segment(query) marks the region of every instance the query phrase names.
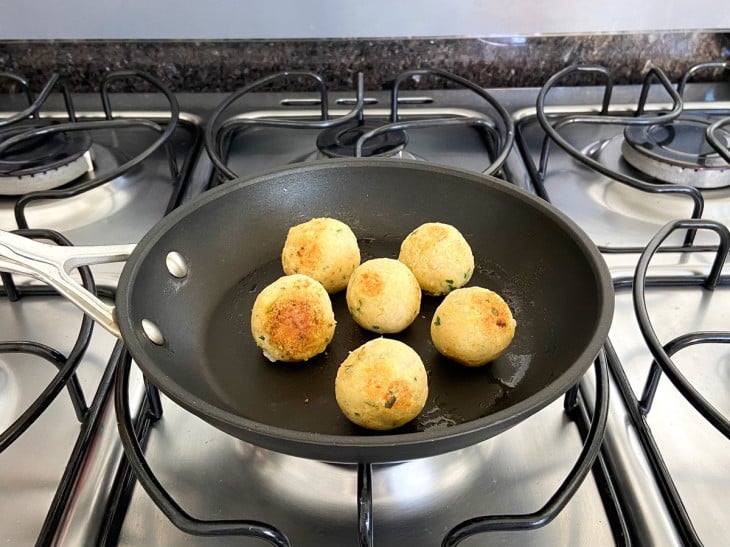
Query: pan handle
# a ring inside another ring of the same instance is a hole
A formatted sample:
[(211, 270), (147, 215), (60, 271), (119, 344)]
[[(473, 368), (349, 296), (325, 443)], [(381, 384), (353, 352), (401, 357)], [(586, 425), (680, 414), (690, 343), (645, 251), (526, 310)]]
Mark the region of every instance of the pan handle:
[(81, 286), (70, 274), (75, 268), (97, 264), (126, 261), (136, 245), (86, 246), (58, 246), (41, 243), (15, 234), (0, 230), (0, 271), (29, 276), (49, 284), (61, 294), (117, 338), (122, 338), (115, 315), (115, 307), (107, 304)]

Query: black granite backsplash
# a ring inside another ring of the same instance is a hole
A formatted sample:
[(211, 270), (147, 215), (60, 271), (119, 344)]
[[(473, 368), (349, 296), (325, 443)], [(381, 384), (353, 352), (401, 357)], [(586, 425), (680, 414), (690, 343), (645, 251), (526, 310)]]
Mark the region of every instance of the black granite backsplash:
[[(125, 69), (143, 70), (159, 77), (175, 91), (229, 92), (266, 75), (283, 70), (307, 70), (321, 73), (332, 90), (353, 89), (356, 72), (364, 71), (367, 90), (383, 89), (400, 72), (409, 68), (438, 67), (470, 79), (487, 88), (541, 86), (551, 74), (571, 64), (600, 64), (611, 70), (617, 84), (636, 83), (650, 66), (658, 66), (674, 81), (690, 66), (698, 61), (730, 59), (730, 32), (659, 32), (643, 33), (493, 38), (375, 39), (330, 40), (117, 41), (0, 41), (0, 72), (12, 72), (27, 78), (34, 90), (39, 89), (53, 72), (64, 73), (73, 91), (97, 91), (101, 77), (107, 72)], [(289, 89), (312, 88), (311, 82), (291, 82)], [(703, 80), (728, 76), (704, 73)], [(576, 83), (597, 83), (585, 80)]]

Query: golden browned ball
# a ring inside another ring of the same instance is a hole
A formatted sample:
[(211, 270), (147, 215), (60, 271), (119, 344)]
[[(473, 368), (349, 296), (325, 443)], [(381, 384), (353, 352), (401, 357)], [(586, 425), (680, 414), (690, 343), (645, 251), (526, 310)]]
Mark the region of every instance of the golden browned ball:
[(389, 430), (402, 426), (416, 417), (424, 407), (428, 394), (428, 384), (426, 370), (418, 354), (407, 345), (399, 341), (383, 338), (378, 338), (368, 342), (351, 352), (338, 369), (335, 384), (336, 401), (344, 414), (350, 421), (362, 427), (375, 430)]
[(409, 267), (416, 277), (423, 291), (433, 295), (442, 295), (465, 285), (470, 279), (474, 271), (474, 258), (470, 246), (458, 229), (448, 224), (434, 222), (423, 224), (411, 232), (402, 242), (398, 259)]
[(468, 366), (481, 366), (497, 358), (510, 344), (514, 337), (516, 327), (516, 323), (507, 304), (497, 293), (481, 287), (470, 287), (456, 290), (447, 295), (435, 311), (430, 330), (433, 343), (437, 350), (446, 357)]
[(307, 275), (319, 281), (330, 294), (343, 290), (347, 285), (352, 272), (360, 263), (360, 252), (356, 237), (347, 224), (332, 218), (315, 218), (289, 229), (281, 257), (284, 273), (290, 275), (298, 273)]
[(281, 277), (263, 289), (257, 297), (252, 308), (251, 321), (251, 331), (255, 341), (269, 360), (290, 362), (304, 361), (323, 352), (334, 336), (336, 322), (328, 293), (318, 281), (301, 274)]
[(414, 275), (406, 265), (394, 259), (386, 258), (368, 260), (356, 268), (351, 277), (347, 288), (346, 297), (348, 308), (355, 321), (364, 328), (378, 333), (397, 333), (408, 327), (416, 318), (420, 309), (421, 297), (421, 289)]

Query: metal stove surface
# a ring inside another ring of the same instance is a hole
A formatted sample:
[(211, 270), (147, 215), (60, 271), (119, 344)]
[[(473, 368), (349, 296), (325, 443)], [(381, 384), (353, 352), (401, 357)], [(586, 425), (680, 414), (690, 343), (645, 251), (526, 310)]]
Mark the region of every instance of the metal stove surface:
[[(352, 466), (334, 465), (278, 454), (238, 441), (185, 412), (168, 400), (163, 400), (165, 414), (152, 430), (145, 453), (152, 469), (177, 502), (194, 517), (211, 519), (242, 518), (261, 520), (277, 526), (297, 546), (330, 546), (355, 545), (357, 536), (357, 470)], [(574, 424), (566, 418), (559, 401), (501, 436), (469, 448), (435, 457), (373, 468), (374, 544), (385, 546), (419, 545), (438, 546), (450, 527), (465, 519), (482, 514), (527, 513), (538, 509), (549, 499), (569, 472), (583, 444)], [(596, 483), (590, 474), (572, 501), (553, 523), (537, 531), (484, 535), (464, 541), (462, 545), (615, 545)], [(260, 540), (241, 538), (208, 538), (185, 535), (165, 518), (140, 486), (136, 486), (119, 538), (119, 545), (132, 546), (148, 543), (153, 537), (155, 545), (262, 545)]]
[[(647, 420), (654, 438), (700, 539), (707, 547), (725, 545), (730, 528), (724, 516), (724, 509), (730, 505), (730, 441), (701, 417), (665, 375), (662, 379)], [(699, 288), (647, 289), (646, 297), (649, 313), (658, 336), (664, 343), (684, 333), (696, 331), (727, 331), (730, 324), (730, 287), (719, 287), (712, 292)], [(730, 348), (724, 344), (690, 346), (676, 354), (672, 359), (685, 376), (719, 412), (726, 416), (730, 415)], [(630, 290), (619, 290), (617, 294), (615, 320), (609, 335), (633, 391), (639, 398), (644, 388), (652, 359), (635, 318)], [(707, 269), (698, 269), (696, 273), (706, 275)]]
[[(604, 248), (615, 247), (644, 247), (659, 228), (671, 219), (691, 217), (693, 202), (687, 196), (649, 194), (607, 177), (574, 159), (552, 142), (544, 183), (552, 203), (575, 220), (597, 245)], [(616, 172), (650, 180), (635, 169), (622, 157), (623, 125), (602, 126), (574, 124), (561, 130), (560, 134), (578, 149)], [(538, 165), (544, 132), (534, 116), (535, 108), (515, 112), (522, 140), (526, 145), (525, 153)], [(730, 188), (703, 189), (705, 204), (703, 217), (730, 224)], [(723, 113), (730, 112), (730, 101), (713, 101), (714, 93), (709, 93), (708, 102), (693, 101), (685, 103), (685, 113), (704, 114), (710, 104), (715, 113), (706, 115), (707, 119), (717, 119)], [(556, 115), (585, 112), (596, 114), (600, 106), (582, 101), (572, 105), (547, 106), (546, 113)], [(633, 103), (615, 103), (611, 110), (612, 114), (633, 112), (637, 105)], [(708, 234), (698, 234), (697, 244), (713, 244), (717, 242)], [(681, 244), (681, 234), (674, 234), (668, 243)], [(668, 109), (666, 104), (656, 104), (651, 107), (655, 110)], [(581, 99), (590, 102), (591, 92), (585, 92), (586, 97)]]
[[(178, 185), (171, 178), (164, 150), (158, 150), (143, 163), (121, 177), (79, 196), (54, 201), (34, 202), (27, 207), (28, 224), (33, 228), (48, 228), (61, 232), (75, 244), (106, 244), (135, 242), (162, 218)], [(0, 488), (5, 494), (0, 501), (0, 541), (15, 545), (35, 544), (73, 448), (83, 427), (75, 416), (67, 391), (63, 390), (34, 424), (0, 455)], [(77, 338), (82, 314), (61, 297), (24, 296), (17, 303), (0, 296), (0, 341), (29, 340), (49, 345), (67, 355)], [(20, 353), (0, 353), (0, 430), (5, 430), (37, 397), (55, 374), (56, 368), (39, 358)], [(126, 130), (112, 133), (95, 132), (94, 154), (96, 161), (96, 176), (103, 173), (146, 147), (156, 135), (138, 130)], [(117, 340), (97, 326), (94, 330), (89, 347), (76, 371), (88, 405), (92, 402)], [(186, 115), (187, 121), (180, 125), (170, 139), (180, 162), (193, 160), (196, 118)], [(113, 426), (98, 431), (96, 440), (92, 442), (91, 459), (103, 460), (113, 469), (121, 456), (121, 447), (117, 444), (101, 443), (101, 438), (117, 431)], [(97, 286), (115, 287), (122, 264), (93, 267)], [(13, 209), (17, 197), (0, 197), (0, 229), (8, 230), (17, 229)], [(16, 276), (15, 282), (21, 287), (36, 283)], [(88, 461), (83, 480), (89, 480), (93, 465)], [(93, 113), (79, 113), (83, 117), (95, 117)]]
[[(264, 127), (250, 127), (238, 133), (231, 142), (228, 154), (228, 166), (235, 172), (242, 176), (296, 162), (314, 161), (318, 159), (316, 139), (321, 130), (311, 129), (291, 129)], [(404, 152), (411, 159), (422, 159), (441, 164), (476, 171), (483, 171), (490, 165), (490, 156), (486, 153), (484, 140), (480, 133), (469, 127), (453, 126), (408, 131), (409, 142)], [(422, 107), (414, 110), (400, 109), (400, 114), (404, 120), (446, 117), (468, 118), (475, 117), (487, 119), (484, 113), (469, 108), (442, 108)], [(386, 123), (388, 110), (372, 108), (365, 111), (368, 120), (376, 120), (381, 123)], [(287, 111), (287, 117), (304, 120), (315, 118), (320, 114), (314, 110)], [(270, 111), (245, 113), (233, 119), (256, 119), (277, 114)], [(347, 110), (331, 109), (332, 117), (345, 115)]]
[[(151, 467), (164, 486), (191, 516), (210, 519), (241, 518), (262, 520), (278, 527), (296, 545), (349, 545), (357, 542), (357, 472), (354, 467), (321, 463), (273, 453), (231, 438), (206, 424), (163, 398), (164, 417), (151, 428), (144, 452)], [(440, 545), (445, 533), (458, 522), (479, 514), (526, 513), (540, 509), (554, 493), (578, 457), (583, 443), (576, 427), (564, 414), (559, 400), (508, 432), (471, 448), (434, 457), (386, 466), (373, 466), (373, 526), (376, 545)], [(573, 500), (554, 522), (539, 530), (516, 533), (500, 533), (467, 539), (462, 545), (498, 544), (503, 545), (614, 545), (621, 542), (614, 537), (598, 486), (590, 473)], [(228, 150), (228, 167), (241, 176), (315, 156), (316, 131), (249, 128), (233, 137)], [(141, 487), (136, 484), (119, 535), (119, 545), (138, 545), (151, 540), (160, 545), (259, 545), (261, 540), (228, 538), (192, 537), (181, 532), (159, 511)], [(433, 161), (480, 171), (488, 165), (483, 144), (474, 128), (460, 127), (443, 132), (426, 129), (412, 132), (407, 150)], [(262, 109), (243, 112), (242, 117), (290, 116), (307, 119), (318, 115), (318, 110), (297, 109), (287, 111)], [(426, 110), (431, 115), (481, 115), (478, 108), (457, 103), (442, 107), (431, 103)], [(385, 109), (366, 108), (366, 116), (384, 116)], [(506, 170), (516, 157), (508, 159)]]
[[(664, 375), (647, 421), (700, 540), (706, 545), (725, 545), (730, 528), (721, 513), (730, 501), (727, 472), (730, 467), (730, 446), (727, 439), (704, 420)], [(693, 203), (688, 198), (650, 195), (610, 179), (574, 160), (553, 143), (544, 183), (553, 204), (579, 224), (604, 251), (617, 247), (644, 247), (663, 225), (675, 218), (690, 218)], [(641, 544), (663, 545), (681, 542), (632, 424), (615, 383), (605, 443), (627, 516)], [(730, 324), (730, 290), (720, 286), (713, 292), (699, 288), (647, 287), (646, 298), (651, 321), (662, 344), (684, 333), (707, 330), (727, 331)], [(653, 358), (638, 327), (630, 289), (617, 289), (614, 319), (609, 337), (634, 396), (641, 397)], [(698, 390), (725, 416), (730, 415), (730, 393), (728, 386), (730, 354), (726, 345), (715, 344), (685, 348), (672, 359)], [(571, 142), (615, 170), (637, 175), (620, 156), (622, 127), (576, 126), (560, 131)], [(715, 253), (658, 253), (652, 261), (649, 276), (706, 276)], [(547, 107), (549, 113), (597, 112), (600, 94), (597, 89), (556, 89), (556, 106)], [(720, 84), (697, 89), (685, 107), (694, 114), (712, 108), (716, 115), (729, 109), (728, 86)], [(537, 164), (544, 135), (530, 107), (515, 113), (524, 152)], [(706, 205), (703, 217), (730, 225), (730, 189), (702, 190)], [(606, 252), (604, 256), (615, 280), (632, 277), (640, 254)], [(635, 108), (638, 88), (625, 91), (612, 110), (624, 113)], [(718, 245), (717, 235), (699, 231), (696, 241), (702, 245)], [(681, 245), (684, 232), (673, 234), (664, 245)], [(531, 179), (527, 171), (516, 175), (526, 181)], [(725, 263), (724, 276), (730, 275), (730, 264)], [(584, 383), (591, 387), (590, 375)]]
[[(164, 416), (150, 428), (144, 452), (157, 477), (186, 511), (197, 518), (247, 518), (267, 521), (286, 533), (295, 545), (355, 545), (357, 538), (357, 470), (278, 454), (232, 439), (163, 398)], [(555, 492), (578, 457), (583, 441), (557, 401), (521, 424), (491, 440), (457, 452), (373, 469), (373, 504), (375, 545), (439, 545), (446, 531), (461, 520), (482, 514), (527, 513), (540, 509)], [(56, 544), (261, 545), (261, 540), (189, 536), (174, 527), (136, 483), (127, 507), (121, 507), (118, 527), (111, 536), (99, 536), (109, 503), (108, 492), (118, 467), (120, 452), (113, 409), (106, 407), (92, 457), (55, 537)], [(673, 386), (664, 378), (649, 418), (658, 442), (672, 454), (667, 459), (705, 545), (721, 544), (728, 531), (719, 512), (727, 503), (727, 440), (704, 429), (672, 394)], [(612, 384), (608, 432), (605, 442), (635, 544), (681, 545), (634, 433), (616, 386)], [(592, 472), (556, 520), (539, 530), (479, 535), (464, 541), (462, 545), (614, 545), (627, 543), (614, 529), (599, 486)], [(28, 209), (30, 224), (40, 221), (43, 207), (75, 243), (125, 243), (135, 241), (155, 223), (162, 205), (142, 207), (143, 217), (117, 218), (113, 206), (166, 196), (164, 161), (145, 179), (130, 178), (131, 193), (109, 205), (104, 196), (96, 196), (109, 215), (97, 214), (94, 226), (83, 226), (71, 215), (53, 212), (53, 204), (33, 204)], [(20, 527), (0, 538), (19, 543), (33, 543), (62, 469), (50, 452), (36, 459), (28, 454), (37, 447), (31, 437), (5, 469), (1, 464), (16, 446), (0, 455), (0, 486), (14, 492), (20, 477), (28, 477), (23, 494), (37, 499), (43, 509), (22, 512), (10, 496), (0, 508), (0, 531), (9, 523)], [(586, 185), (586, 172), (561, 156), (554, 146), (551, 167), (559, 166), (549, 189), (551, 194), (563, 184), (570, 186), (576, 209), (567, 210), (599, 244), (643, 245), (662, 223), (683, 211), (666, 210), (666, 203), (632, 206), (655, 212), (641, 222), (623, 210), (616, 216), (630, 219), (613, 225), (583, 224), (595, 216), (603, 222), (615, 222), (616, 212), (584, 214), (586, 187), (599, 194), (600, 181)], [(228, 166), (242, 176), (291, 162), (314, 159), (316, 131), (249, 128), (234, 135), (228, 151)], [(727, 288), (718, 288), (711, 297), (699, 289), (682, 291), (648, 290), (649, 311), (662, 340), (685, 328), (723, 328), (727, 323)], [(473, 128), (413, 131), (408, 151), (437, 162), (480, 171), (488, 164), (481, 139)], [(635, 391), (639, 391), (651, 359), (635, 324), (628, 293), (619, 291), (611, 339)], [(719, 409), (728, 414), (727, 382), (729, 355), (705, 349), (687, 349), (676, 358), (685, 373), (694, 377)], [(77, 327), (80, 315), (59, 299), (50, 299), (47, 314), (41, 300), (19, 313), (14, 306), (0, 299), (0, 323), (20, 315), (17, 337), (49, 327), (41, 313)], [(97, 328), (88, 359), (80, 364), (83, 385), (96, 386), (114, 340)], [(435, 100), (424, 104), (432, 116), (483, 114), (478, 105), (455, 91), (431, 93)], [(235, 114), (245, 117), (289, 116), (306, 119), (317, 117), (317, 107), (280, 107), (282, 94), (261, 94), (261, 106)], [(655, 262), (670, 273), (704, 271), (711, 258), (700, 253), (689, 261), (670, 255), (658, 256)], [(534, 103), (537, 90), (496, 90), (493, 96), (512, 112)], [(187, 200), (207, 188), (211, 180), (210, 164), (201, 158), (184, 194)], [(530, 190), (530, 180), (516, 150), (505, 164), (506, 175), (518, 185)], [(561, 95), (557, 102), (572, 110), (597, 101), (582, 89)], [(605, 255), (615, 277), (632, 272), (636, 255)], [(9, 366), (0, 354), (0, 389), (16, 382), (22, 359)], [(79, 427), (74, 419), (60, 429), (59, 453), (68, 454)], [(43, 418), (26, 433), (41, 439), (55, 426)], [(581, 395), (591, 403), (595, 389), (592, 371), (581, 384)], [(192, 96), (182, 104), (214, 107), (220, 98)], [(617, 104), (630, 104), (637, 89), (616, 89)], [(73, 418), (66, 392), (61, 393), (53, 406)], [(48, 334), (48, 340), (65, 348), (73, 342), (72, 335)], [(24, 403), (0, 404), (0, 420)], [(691, 427), (677, 450), (678, 423)], [(99, 276), (114, 283), (119, 269), (101, 270)], [(54, 482), (41, 487), (29, 478), (33, 472)], [(708, 442), (708, 453), (692, 454), (693, 443)], [(383, 116), (386, 110), (377, 106), (366, 108), (366, 115)], [(97, 204), (92, 200), (79, 206), (93, 213)], [(422, 116), (424, 111), (402, 109), (402, 115)], [(696, 367), (708, 351), (712, 354), (705, 367)], [(144, 181), (152, 180), (155, 190), (137, 187)], [(540, 142), (530, 138), (530, 151), (539, 151)], [(691, 467), (693, 459), (700, 459), (704, 467)], [(6, 210), (2, 226), (13, 217)], [(720, 212), (726, 202), (716, 199)], [(140, 396), (138, 385), (131, 398)], [(570, 178), (580, 174), (582, 183)]]
[[(68, 392), (63, 390), (35, 423), (0, 455), (0, 488), (5, 494), (0, 497), (0, 539), (8, 545), (30, 545), (35, 543), (81, 428), (68, 396)], [(55, 348), (67, 355), (74, 343), (81, 323), (82, 314), (71, 305), (56, 297), (41, 298), (33, 297), (24, 298), (22, 304), (10, 303), (3, 297), (0, 301), (0, 322), (3, 326), (2, 340), (34, 340)], [(0, 429), (5, 430), (36, 398), (55, 375), (56, 369), (50, 364), (37, 357), (15, 353), (0, 355)], [(88, 404), (93, 396), (108, 362), (115, 339), (101, 329), (96, 328), (89, 348), (77, 370), (79, 379)]]

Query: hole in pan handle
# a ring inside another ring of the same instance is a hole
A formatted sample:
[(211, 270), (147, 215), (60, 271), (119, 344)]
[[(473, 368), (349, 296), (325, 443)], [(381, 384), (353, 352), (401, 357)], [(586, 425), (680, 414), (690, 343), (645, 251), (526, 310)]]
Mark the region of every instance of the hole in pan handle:
[(86, 290), (70, 276), (71, 271), (78, 267), (105, 263), (124, 262), (130, 255), (136, 245), (84, 246), (77, 247), (48, 245), (14, 234), (0, 230), (0, 271), (29, 276), (44, 282), (55, 288), (62, 295), (116, 337), (121, 338), (119, 327), (115, 316), (115, 307), (107, 304)]

